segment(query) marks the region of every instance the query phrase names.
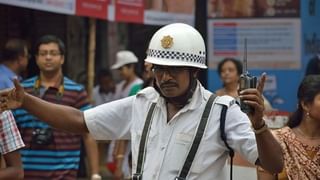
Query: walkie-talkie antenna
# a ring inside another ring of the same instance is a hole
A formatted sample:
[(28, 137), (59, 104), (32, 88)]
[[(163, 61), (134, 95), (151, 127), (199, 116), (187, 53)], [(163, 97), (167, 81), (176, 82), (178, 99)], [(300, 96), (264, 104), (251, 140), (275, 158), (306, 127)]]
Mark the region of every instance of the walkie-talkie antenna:
[(243, 68), (243, 73), (247, 75), (248, 74), (247, 67), (247, 38), (245, 38), (244, 41), (244, 53)]

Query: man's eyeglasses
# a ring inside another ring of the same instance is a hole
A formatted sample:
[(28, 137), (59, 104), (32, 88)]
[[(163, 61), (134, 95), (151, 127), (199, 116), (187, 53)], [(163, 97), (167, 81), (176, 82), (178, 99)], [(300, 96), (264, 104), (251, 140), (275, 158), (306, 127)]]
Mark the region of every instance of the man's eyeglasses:
[(62, 54), (58, 51), (40, 51), (38, 54), (38, 56), (43, 57), (45, 57), (49, 55), (53, 57), (55, 57), (60, 55)]
[(175, 76), (181, 73), (186, 70), (188, 70), (188, 67), (184, 67), (168, 66), (155, 66), (157, 65), (153, 66), (152, 71), (156, 74), (154, 75), (161, 76), (166, 72), (172, 76)]

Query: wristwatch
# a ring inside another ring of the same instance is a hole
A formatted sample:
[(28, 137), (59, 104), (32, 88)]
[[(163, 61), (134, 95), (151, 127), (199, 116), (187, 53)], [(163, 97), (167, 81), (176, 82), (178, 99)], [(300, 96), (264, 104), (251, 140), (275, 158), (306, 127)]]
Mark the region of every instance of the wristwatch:
[(266, 123), (264, 122), (266, 121), (264, 121), (262, 126), (256, 129), (252, 127), (253, 130), (256, 135), (261, 134), (267, 130), (268, 130), (268, 127)]

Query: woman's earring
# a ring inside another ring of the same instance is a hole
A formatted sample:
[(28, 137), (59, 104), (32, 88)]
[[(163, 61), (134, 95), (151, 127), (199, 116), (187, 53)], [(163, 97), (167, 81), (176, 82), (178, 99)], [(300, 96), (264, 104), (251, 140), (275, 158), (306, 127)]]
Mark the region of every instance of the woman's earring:
[(306, 114), (306, 119), (307, 121), (310, 120), (310, 113), (308, 111)]

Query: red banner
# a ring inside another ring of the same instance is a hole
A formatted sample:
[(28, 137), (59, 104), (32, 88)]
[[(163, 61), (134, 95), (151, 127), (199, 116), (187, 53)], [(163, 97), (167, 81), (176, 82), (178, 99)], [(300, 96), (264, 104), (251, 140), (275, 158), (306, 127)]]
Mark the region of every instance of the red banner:
[[(183, 22), (191, 25), (194, 24), (194, 2), (197, 0), (0, 0), (0, 4), (3, 4), (45, 11), (56, 13), (89, 17), (118, 22), (130, 22), (142, 24), (164, 25), (175, 22)], [(296, 1), (298, 0), (291, 0)]]
[(77, 0), (76, 3), (76, 15), (94, 17), (103, 19), (107, 19), (108, 13), (108, 5), (110, 0)]
[(143, 0), (117, 0), (115, 6), (115, 20), (118, 21), (126, 22), (143, 23), (144, 19), (144, 4)]

